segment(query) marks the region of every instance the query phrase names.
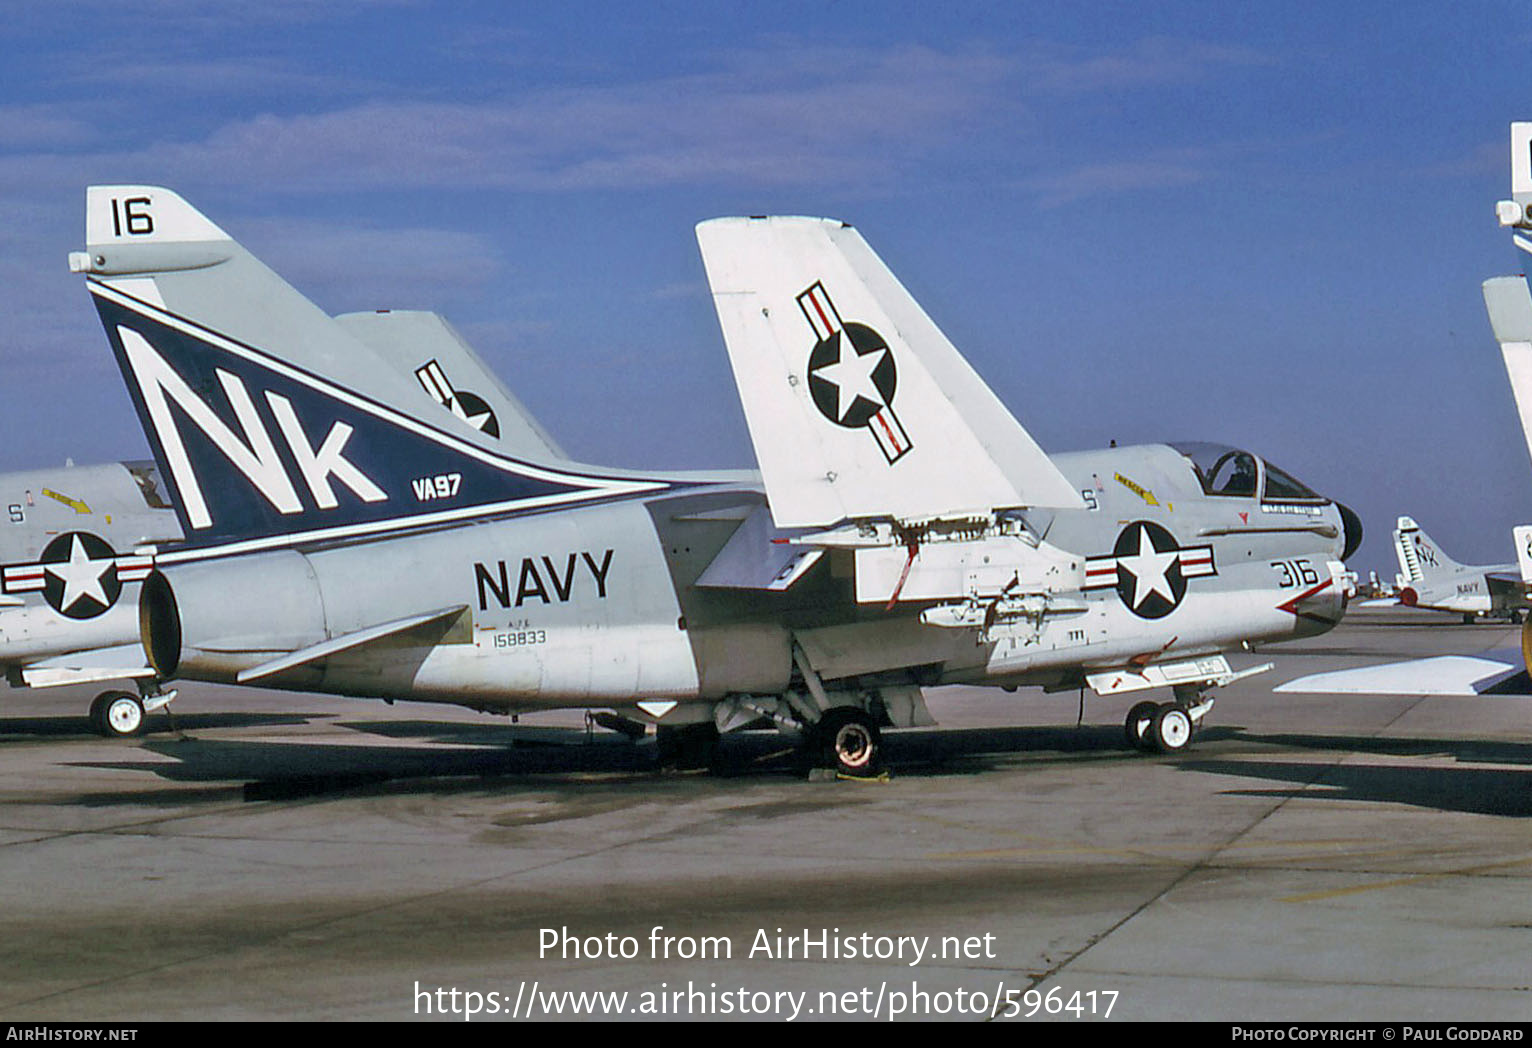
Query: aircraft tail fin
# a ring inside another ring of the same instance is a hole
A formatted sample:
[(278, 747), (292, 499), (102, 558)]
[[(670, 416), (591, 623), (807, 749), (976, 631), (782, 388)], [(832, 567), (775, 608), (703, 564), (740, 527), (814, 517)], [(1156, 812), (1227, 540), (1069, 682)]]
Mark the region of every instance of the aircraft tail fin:
[(1080, 495), (854, 229), (838, 221), (796, 217), (712, 219), (697, 226), (698, 241), (774, 519), (779, 527), (827, 526), (849, 519), (917, 520), (1019, 507), (1081, 507)]
[[(449, 432), (405, 406), (421, 404), (420, 385), (315, 306), (172, 191), (147, 186), (96, 186), (87, 191), (87, 252), (71, 255), (71, 268), (84, 274), (157, 462), (169, 485), (190, 545), (250, 547), (371, 533), (389, 528), (438, 523), (484, 513), (536, 508), (653, 490), (665, 483), (537, 464), (503, 455), (492, 436), (463, 426)], [(431, 421), (452, 419), (438, 407)]]
[[(1499, 201), (1496, 206), (1496, 214), (1502, 226), (1532, 230), (1532, 121), (1520, 121), (1510, 124), (1510, 151), (1512, 199)], [(1517, 243), (1523, 250), (1532, 251), (1532, 244), (1527, 243), (1524, 238), (1517, 236)]]
[(1513, 540), (1517, 553), (1518, 566), (1521, 578), (1524, 583), (1532, 583), (1532, 525), (1521, 525), (1513, 528)]
[(567, 460), (567, 454), (446, 318), (433, 312), (412, 310), (376, 310), (338, 315), (333, 319), (380, 356), (392, 362), (397, 370), (414, 375), (427, 402), (442, 407), (463, 425), (494, 437), (505, 452), (541, 460)]
[(1448, 556), (1434, 540), (1410, 517), (1402, 516), (1397, 519), (1394, 535), (1395, 550), (1402, 578), (1408, 582), (1428, 585), (1434, 580), (1461, 571), (1463, 566)]
[(1494, 335), (1500, 345), (1527, 446), (1532, 455), (1532, 294), (1524, 276), (1495, 277), (1483, 283), (1483, 293)]

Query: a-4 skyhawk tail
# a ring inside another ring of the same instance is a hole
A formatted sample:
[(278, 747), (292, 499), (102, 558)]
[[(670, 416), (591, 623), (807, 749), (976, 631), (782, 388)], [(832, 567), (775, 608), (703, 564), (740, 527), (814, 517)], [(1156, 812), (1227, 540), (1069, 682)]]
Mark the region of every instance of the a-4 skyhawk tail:
[[(1355, 516), (1249, 452), (1217, 445), (1150, 446), (1046, 457), (849, 226), (815, 220), (720, 220), (699, 232), (766, 481), (744, 473), (643, 473), (583, 466), (535, 449), (508, 454), (441, 382), (386, 366), (359, 331), (324, 315), (174, 194), (154, 187), (93, 187), (88, 194), (89, 250), (77, 257), (188, 535), (185, 545), (158, 553), (140, 601), (144, 645), (159, 675), (451, 703), (492, 711), (608, 707), (626, 729), (655, 724), (666, 752), (708, 750), (720, 732), (765, 722), (802, 734), (825, 761), (855, 775), (877, 768), (881, 728), (930, 723), (921, 689), (947, 683), (1091, 687), (1112, 695), (1170, 686), (1178, 701), (1135, 705), (1126, 725), (1132, 743), (1171, 751), (1186, 746), (1215, 686), (1238, 677), (1221, 653), (1247, 643), (1315, 634), (1331, 627), (1343, 608), (1341, 557), (1361, 538)], [(415, 411), (427, 386), (438, 417)]]
[(1411, 517), (1398, 517), (1393, 535), (1395, 552), (1399, 567), (1397, 582), (1399, 603), (1410, 607), (1459, 613), (1466, 625), (1477, 619), (1493, 616), (1519, 622), (1528, 606), (1527, 596), (1517, 564), (1489, 565), (1464, 565), (1451, 558)]

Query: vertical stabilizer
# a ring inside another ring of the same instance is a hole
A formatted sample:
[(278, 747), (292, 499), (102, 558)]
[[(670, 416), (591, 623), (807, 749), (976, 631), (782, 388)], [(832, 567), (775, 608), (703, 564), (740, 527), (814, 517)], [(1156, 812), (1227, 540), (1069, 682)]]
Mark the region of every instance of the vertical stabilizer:
[(859, 235), (845, 223), (813, 217), (719, 218), (697, 226), (698, 240), (774, 519), (779, 527), (825, 526), (849, 519), (920, 519), (1025, 506), (1081, 507), (1079, 494)]
[(1402, 516), (1397, 521), (1394, 536), (1395, 550), (1403, 578), (1408, 582), (1428, 584), (1465, 571), (1464, 566), (1454, 560), (1410, 517)]
[(1483, 283), (1483, 294), (1495, 338), (1500, 345), (1529, 453), (1532, 454), (1532, 295), (1523, 276), (1493, 278)]
[(245, 549), (364, 535), (507, 512), (541, 509), (661, 489), (666, 483), (570, 466), (541, 465), (503, 454), (494, 436), (467, 425), (444, 429), (454, 416), (424, 396), (417, 376), (394, 365), (298, 293), (174, 193), (157, 187), (111, 186), (87, 190), (87, 252), (71, 255), (71, 268), (88, 275), (87, 283), (154, 455), (169, 486), (189, 545)]

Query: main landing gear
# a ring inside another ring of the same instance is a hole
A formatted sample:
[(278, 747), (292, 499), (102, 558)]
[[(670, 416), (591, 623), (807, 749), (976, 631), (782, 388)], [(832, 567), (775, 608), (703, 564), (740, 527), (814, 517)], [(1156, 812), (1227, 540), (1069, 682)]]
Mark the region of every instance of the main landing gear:
[(1191, 689), (1184, 695), (1181, 688), (1177, 688), (1176, 701), (1168, 703), (1141, 702), (1132, 707), (1125, 722), (1125, 737), (1129, 746), (1143, 751), (1170, 754), (1184, 751), (1189, 745), (1200, 726), (1202, 720), (1214, 705), (1214, 700)]
[(809, 751), (818, 755), (820, 766), (833, 769), (840, 774), (857, 778), (874, 777), (881, 771), (881, 733), (877, 723), (867, 711), (851, 707), (836, 707), (827, 711), (809, 733)]
[(126, 738), (138, 736), (144, 731), (147, 712), (166, 707), (176, 697), (176, 691), (162, 692), (156, 687), (152, 692), (141, 696), (125, 690), (106, 690), (95, 698), (89, 709), (89, 722), (96, 732), (109, 738)]

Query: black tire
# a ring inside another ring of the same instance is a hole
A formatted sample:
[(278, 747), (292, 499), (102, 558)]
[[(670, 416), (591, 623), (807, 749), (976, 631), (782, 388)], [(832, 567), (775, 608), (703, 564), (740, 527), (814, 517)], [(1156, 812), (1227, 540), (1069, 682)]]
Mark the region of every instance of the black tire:
[(1150, 731), (1155, 716), (1159, 709), (1159, 704), (1146, 699), (1134, 705), (1128, 713), (1124, 727), (1126, 741), (1129, 747), (1144, 752), (1152, 752), (1154, 747), (1150, 739)]
[(127, 691), (110, 691), (99, 694), (91, 705), (90, 716), (92, 725), (97, 732), (109, 738), (126, 738), (140, 736), (146, 727), (146, 712), (139, 696)]
[(1195, 732), (1195, 724), (1186, 708), (1175, 704), (1168, 704), (1158, 707), (1149, 732), (1149, 737), (1155, 750), (1161, 753), (1168, 754), (1183, 752), (1189, 745)]
[(876, 776), (882, 769), (881, 732), (869, 713), (857, 708), (844, 707), (829, 710), (815, 727), (815, 737), (822, 767), (831, 768), (841, 774), (859, 778)]

